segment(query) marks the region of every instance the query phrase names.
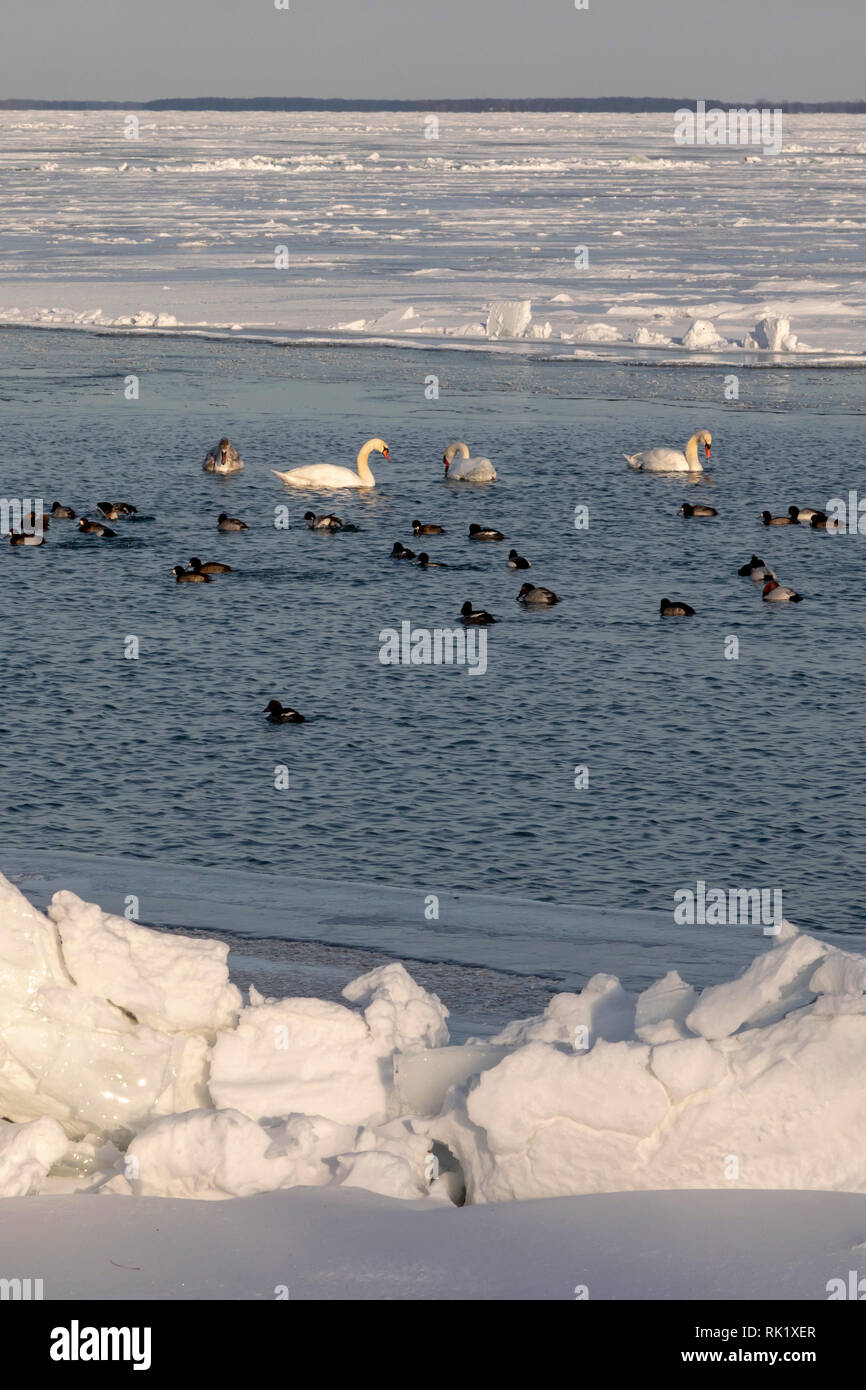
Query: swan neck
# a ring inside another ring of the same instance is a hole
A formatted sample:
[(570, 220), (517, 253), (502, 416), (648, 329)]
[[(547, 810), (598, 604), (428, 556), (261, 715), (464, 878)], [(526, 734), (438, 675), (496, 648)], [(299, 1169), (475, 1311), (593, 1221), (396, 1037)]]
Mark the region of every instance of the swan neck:
[(689, 464), (694, 465), (698, 464), (698, 446), (699, 432), (697, 432), (690, 437), (687, 443), (685, 450), (685, 456)]
[(372, 451), (372, 445), (368, 442), (360, 450), (356, 459), (358, 475), (363, 483), (370, 486), (374, 485), (375, 480), (368, 462), (369, 456)]

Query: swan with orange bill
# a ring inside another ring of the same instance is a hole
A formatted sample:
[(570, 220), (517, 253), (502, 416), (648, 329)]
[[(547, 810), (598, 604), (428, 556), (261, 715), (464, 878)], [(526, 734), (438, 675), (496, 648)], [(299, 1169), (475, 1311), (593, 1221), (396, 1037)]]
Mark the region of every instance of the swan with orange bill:
[(622, 455), (632, 468), (647, 471), (672, 472), (702, 472), (703, 468), (698, 455), (698, 447), (703, 445), (707, 460), (711, 457), (712, 436), (708, 430), (702, 429), (695, 432), (687, 442), (684, 452), (664, 447), (657, 447), (632, 455)]
[(369, 466), (369, 456), (374, 452), (380, 453), (387, 461), (390, 457), (388, 446), (381, 438), (372, 438), (365, 443), (359, 451), (356, 459), (357, 473), (346, 467), (323, 463), (304, 466), (285, 472), (271, 471), (288, 486), (313, 490), (336, 490), (350, 488), (372, 488), (375, 484), (375, 478)]

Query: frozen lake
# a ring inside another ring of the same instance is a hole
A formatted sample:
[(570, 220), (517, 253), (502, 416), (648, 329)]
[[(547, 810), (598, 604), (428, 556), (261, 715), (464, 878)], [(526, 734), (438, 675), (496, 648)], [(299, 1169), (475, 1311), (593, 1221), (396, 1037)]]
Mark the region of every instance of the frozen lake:
[(485, 337), (488, 305), (498, 298), (532, 300), (527, 339), (540, 350), (611, 355), (683, 353), (680, 342), (696, 319), (712, 325), (718, 352), (729, 353), (766, 314), (787, 315), (801, 344), (819, 352), (863, 353), (866, 346), (866, 265), (864, 261), (865, 116), (785, 115), (778, 156), (750, 146), (678, 146), (674, 115), (572, 114), (142, 113), (136, 132), (123, 112), (0, 112), (0, 189), (5, 218), (0, 240), (0, 321), (198, 326), (213, 332), (261, 332), (393, 338), (407, 343), (455, 339), (470, 345)]

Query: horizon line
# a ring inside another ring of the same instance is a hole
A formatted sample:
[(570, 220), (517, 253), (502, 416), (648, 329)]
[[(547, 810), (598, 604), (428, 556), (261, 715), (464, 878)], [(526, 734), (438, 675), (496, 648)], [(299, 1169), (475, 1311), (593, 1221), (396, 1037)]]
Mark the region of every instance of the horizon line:
[(223, 110), (356, 110), (360, 111), (431, 110), (532, 110), (544, 112), (593, 110), (654, 112), (683, 109), (699, 102), (721, 109), (772, 108), (797, 114), (842, 113), (866, 113), (866, 98), (831, 98), (809, 101), (793, 98), (779, 99), (759, 98), (749, 103), (741, 100), (701, 97), (602, 96), (598, 97), (464, 97), (396, 98), (255, 96), (251, 97), (211, 96), (182, 97), (175, 96), (135, 101), (113, 98), (91, 99), (31, 97), (0, 97), (0, 110), (28, 109), (83, 110), (167, 110), (200, 109)]

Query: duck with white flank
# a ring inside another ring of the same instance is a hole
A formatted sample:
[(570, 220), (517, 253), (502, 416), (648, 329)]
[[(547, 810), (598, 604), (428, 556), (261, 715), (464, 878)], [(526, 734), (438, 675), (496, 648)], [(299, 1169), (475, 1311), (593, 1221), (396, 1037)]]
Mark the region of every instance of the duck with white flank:
[(788, 509), (788, 514), (794, 522), (807, 524), (812, 522), (814, 518), (822, 519), (826, 520), (826, 513), (822, 510), (808, 507), (800, 508), (793, 504)]
[(769, 602), (792, 602), (797, 603), (802, 601), (802, 596), (790, 587), (780, 586), (774, 578), (765, 584), (763, 590), (763, 600)]
[(209, 451), (203, 465), (204, 471), (220, 474), (228, 474), (243, 471), (245, 465), (239, 454), (238, 450), (231, 444), (227, 437), (222, 437), (215, 449)]
[(275, 724), (298, 723), (306, 722), (304, 715), (289, 707), (284, 707), (277, 699), (271, 699), (263, 712), (267, 714), (269, 723)]
[[(462, 441), (455, 441), (446, 448), (443, 457), (446, 480), (477, 483), (495, 481), (497, 476), (491, 461), (485, 456), (471, 457), (468, 446)], [(461, 455), (455, 463), (455, 457)]]
[(343, 528), (343, 521), (334, 514), (323, 514), (317, 515), (312, 511), (306, 511), (304, 515), (304, 520), (310, 529), (333, 532)]
[(507, 564), (510, 569), (517, 570), (525, 570), (531, 567), (531, 562), (524, 557), (520, 556), (515, 549), (510, 549)]
[(753, 582), (762, 584), (771, 579), (776, 579), (776, 574), (760, 558), (753, 554), (750, 561), (743, 565), (738, 571), (739, 576), (750, 577)]
[(10, 545), (31, 547), (40, 546), (45, 544), (45, 540), (44, 536), (21, 533), (10, 529), (8, 533)]
[(464, 625), (470, 625), (485, 626), (493, 624), (499, 621), (491, 614), (485, 610), (473, 610), (471, 602), (467, 600), (462, 606), (461, 611), (461, 619)]
[(415, 560), (415, 552), (404, 546), (399, 541), (395, 541), (391, 553), (391, 558)]
[(474, 541), (497, 542), (502, 542), (505, 538), (504, 534), (494, 528), (484, 527), (476, 523), (472, 523), (469, 527), (469, 539)]

